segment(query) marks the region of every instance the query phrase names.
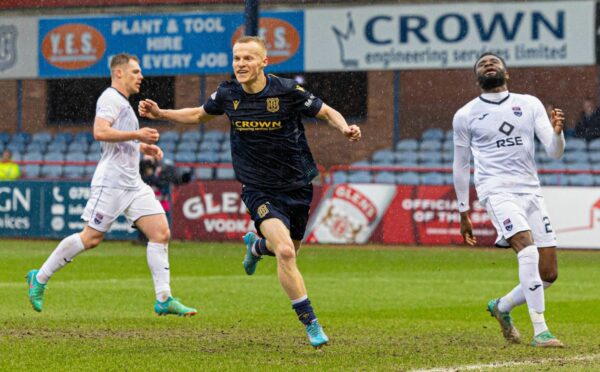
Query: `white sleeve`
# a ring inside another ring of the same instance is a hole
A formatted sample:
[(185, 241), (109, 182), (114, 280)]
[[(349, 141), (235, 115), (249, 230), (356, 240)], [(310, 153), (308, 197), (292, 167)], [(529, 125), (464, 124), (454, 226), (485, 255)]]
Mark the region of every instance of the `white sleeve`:
[(534, 121), (535, 134), (542, 144), (548, 156), (554, 159), (558, 159), (563, 155), (565, 147), (565, 142), (564, 131), (557, 135), (554, 130), (543, 105), (539, 99), (533, 97)]
[(454, 137), (453, 179), (455, 191), (457, 198), (459, 212), (464, 212), (469, 210), (469, 192), (470, 170), (470, 134), (465, 120), (457, 113), (454, 117), (453, 123)]
[(109, 94), (103, 93), (99, 98), (97, 102), (96, 109), (96, 116), (106, 120), (110, 122), (111, 124), (115, 122), (121, 110), (120, 106), (116, 100)]

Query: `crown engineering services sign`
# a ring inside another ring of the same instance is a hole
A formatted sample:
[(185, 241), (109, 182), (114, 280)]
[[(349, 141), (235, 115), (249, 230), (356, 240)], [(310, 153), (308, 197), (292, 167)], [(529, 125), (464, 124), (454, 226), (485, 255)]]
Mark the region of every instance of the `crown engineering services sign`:
[(455, 68), (472, 68), (475, 59), (484, 51), (492, 51), (504, 58), (509, 66), (538, 66), (591, 65), (595, 63), (594, 48), (594, 1), (571, 1), (563, 2), (437, 4), (376, 7), (359, 7), (306, 10), (306, 55), (305, 66), (307, 71)]

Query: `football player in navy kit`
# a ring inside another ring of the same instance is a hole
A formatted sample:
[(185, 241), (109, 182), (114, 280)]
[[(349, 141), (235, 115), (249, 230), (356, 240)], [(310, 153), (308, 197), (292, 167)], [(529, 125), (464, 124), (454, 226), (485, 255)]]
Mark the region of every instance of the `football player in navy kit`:
[(207, 121), (217, 115), (227, 114), (231, 125), (230, 136), (233, 165), (237, 180), (242, 184), (242, 198), (250, 213), (260, 236), (250, 232), (245, 235), (246, 253), (243, 264), (247, 274), (252, 276), (260, 259), (266, 254), (277, 258), (278, 278), (300, 320), (305, 325), (310, 344), (315, 347), (320, 347), (329, 341), (314, 313), (301, 275), (297, 267), (296, 259), (306, 227), (312, 195), (312, 180), (319, 174), (308, 145), (301, 119), (302, 114), (321, 119), (338, 130), (351, 141), (358, 141), (361, 137), (360, 127), (348, 124), (341, 114), (307, 91), (295, 81), (265, 74), (263, 69), (268, 65), (267, 51), (263, 40), (257, 37), (246, 36), (237, 40), (233, 47), (233, 68), (236, 80), (222, 82), (202, 107), (173, 110), (160, 109), (156, 103), (148, 99), (141, 101), (139, 105), (139, 115), (152, 119), (166, 120), (187, 124), (196, 124)]

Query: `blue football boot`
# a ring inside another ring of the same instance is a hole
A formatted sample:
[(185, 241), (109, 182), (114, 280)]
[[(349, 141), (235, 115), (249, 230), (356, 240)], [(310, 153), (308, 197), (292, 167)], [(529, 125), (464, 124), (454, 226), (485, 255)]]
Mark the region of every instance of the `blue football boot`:
[(257, 263), (263, 258), (255, 256), (252, 252), (252, 248), (255, 242), (259, 239), (257, 235), (253, 232), (249, 232), (244, 235), (243, 240), (246, 247), (246, 254), (243, 261), (243, 266), (245, 271), (247, 275), (253, 275), (256, 269)]

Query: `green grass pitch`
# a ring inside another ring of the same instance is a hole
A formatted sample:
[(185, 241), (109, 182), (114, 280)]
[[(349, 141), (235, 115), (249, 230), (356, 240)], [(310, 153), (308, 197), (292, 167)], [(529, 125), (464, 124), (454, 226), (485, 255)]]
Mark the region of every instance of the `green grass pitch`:
[[(186, 304), (197, 307), (200, 313), (193, 318), (157, 317), (153, 312), (154, 293), (143, 247), (121, 242), (109, 242), (79, 256), (52, 279), (46, 292), (43, 313), (35, 313), (28, 302), (25, 275), (30, 268), (38, 268), (58, 242), (2, 240), (0, 246), (0, 370), (80, 370), (148, 371), (171, 370), (185, 371), (224, 370), (338, 370), (366, 370), (401, 371), (419, 369), (457, 370), (497, 368), (501, 370), (600, 370), (600, 252), (559, 250), (559, 281), (546, 292), (546, 318), (551, 330), (568, 346), (563, 349), (535, 349), (524, 344), (510, 346), (503, 341), (497, 322), (484, 310), (488, 299), (504, 294), (517, 283), (517, 262), (514, 252), (500, 249), (352, 247), (307, 246), (302, 250), (298, 261), (317, 315), (331, 339), (331, 344), (318, 352), (312, 349), (276, 278), (275, 260), (269, 257), (260, 262), (257, 272), (252, 278), (245, 275), (241, 264), (244, 250), (241, 244), (173, 242), (170, 247), (171, 283), (174, 294)], [(512, 313), (525, 341), (530, 340), (532, 330), (526, 308), (522, 306)]]

